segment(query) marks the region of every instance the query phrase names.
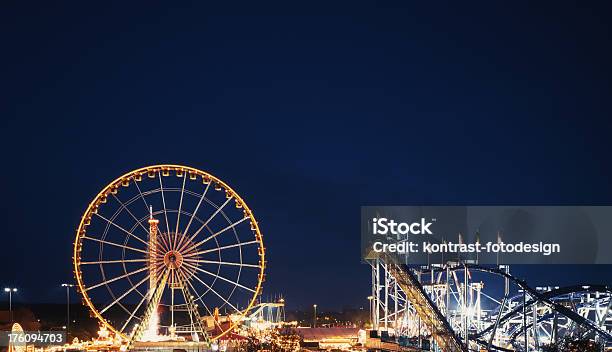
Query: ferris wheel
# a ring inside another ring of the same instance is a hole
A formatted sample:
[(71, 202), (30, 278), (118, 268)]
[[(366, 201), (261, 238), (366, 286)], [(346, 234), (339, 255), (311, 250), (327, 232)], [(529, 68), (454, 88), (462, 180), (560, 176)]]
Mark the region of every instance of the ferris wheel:
[(133, 341), (160, 334), (176, 336), (183, 334), (196, 341), (211, 341), (225, 335), (237, 325), (257, 300), (264, 277), (265, 253), (261, 233), (253, 213), (240, 196), (223, 181), (204, 171), (180, 165), (156, 165), (135, 170), (118, 178), (103, 188), (89, 205), (79, 224), (74, 245), (74, 269), (78, 288), (93, 315), (118, 336), (126, 340)]

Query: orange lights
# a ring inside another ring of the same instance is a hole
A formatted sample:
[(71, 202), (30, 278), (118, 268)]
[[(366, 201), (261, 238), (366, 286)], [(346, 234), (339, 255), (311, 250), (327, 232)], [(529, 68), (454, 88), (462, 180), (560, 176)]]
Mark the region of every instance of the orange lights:
[[(91, 280), (86, 269), (84, 278), (81, 269), (83, 264), (94, 264), (93, 260), (84, 255), (81, 263), (81, 253), (88, 254), (91, 247), (88, 243), (83, 251), (83, 242), (96, 234), (91, 232), (96, 228), (98, 219), (106, 215), (105, 211), (116, 205), (115, 200), (119, 201), (123, 195), (129, 195), (141, 191), (135, 187), (141, 187), (144, 194), (145, 187), (150, 181), (138, 184), (144, 177), (153, 178), (160, 178), (172, 176), (176, 183), (175, 177), (180, 177), (197, 182), (199, 188), (208, 190), (211, 185), (216, 191), (225, 191), (214, 196), (221, 202), (224, 196), (227, 201), (227, 208), (233, 208), (232, 203), (240, 211), (232, 210), (232, 214), (240, 218), (240, 214), (244, 214), (244, 222), (249, 221), (252, 234), (248, 245), (254, 245), (251, 266), (255, 268), (252, 278), (248, 285), (248, 290), (252, 291), (245, 300), (246, 306), (243, 312), (248, 312), (255, 303), (261, 293), (262, 284), (265, 279), (264, 270), (266, 265), (262, 234), (253, 213), (239, 195), (225, 183), (209, 173), (186, 166), (166, 164), (141, 168), (130, 172), (118, 178), (102, 189), (89, 205), (82, 218), (76, 233), (76, 238), (73, 248), (73, 267), (78, 290), (82, 296), (83, 304), (88, 306), (91, 315), (100, 321), (103, 327), (117, 336), (125, 340), (129, 339), (129, 329), (123, 330), (121, 325), (115, 320), (109, 321), (104, 309), (98, 309), (97, 304), (92, 301), (90, 297), (92, 285), (85, 285)], [(158, 221), (150, 217), (156, 222), (149, 227), (149, 238), (143, 237), (147, 243), (138, 248), (158, 247), (157, 242), (169, 240), (165, 233), (181, 233), (173, 228), (166, 230), (164, 226), (157, 229)], [(194, 259), (184, 252), (176, 251), (167, 253), (161, 252), (164, 256), (163, 265), (176, 270), (187, 267)], [(227, 334), (240, 323), (241, 319), (235, 317), (229, 320), (229, 326), (225, 327), (215, 336), (210, 336), (214, 340)], [(143, 262), (142, 266), (149, 265), (153, 258), (145, 254), (144, 258), (131, 259), (133, 263)], [(112, 245), (108, 239), (96, 239), (96, 245)], [(134, 230), (127, 227), (125, 229), (115, 228), (115, 230), (123, 233)], [(134, 250), (133, 246), (129, 243), (121, 245), (129, 250)], [(154, 281), (159, 282), (163, 272), (159, 271)], [(248, 234), (248, 229), (244, 223), (240, 229)], [(167, 219), (160, 217), (162, 224), (167, 223)], [(186, 220), (179, 223), (184, 226), (189, 224)], [(142, 222), (146, 228), (146, 218), (142, 218)], [(94, 215), (94, 225), (90, 226), (91, 222)], [(201, 196), (193, 192), (190, 196)], [(161, 214), (158, 207), (155, 214)], [(203, 184), (198, 184), (201, 176)], [(186, 241), (187, 245), (191, 246), (192, 242)], [(196, 231), (194, 222), (192, 232)], [(112, 199), (108, 201), (109, 193)], [(258, 251), (255, 255), (255, 245)], [(101, 205), (109, 203), (106, 207)], [(111, 221), (113, 217), (107, 216)], [(131, 241), (136, 238), (129, 237)], [(203, 202), (202, 206), (208, 203)]]

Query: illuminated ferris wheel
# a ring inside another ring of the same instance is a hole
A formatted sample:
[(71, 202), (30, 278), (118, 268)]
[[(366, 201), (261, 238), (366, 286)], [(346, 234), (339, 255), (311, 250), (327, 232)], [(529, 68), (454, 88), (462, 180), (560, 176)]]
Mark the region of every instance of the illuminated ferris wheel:
[(211, 341), (224, 335), (237, 325), (257, 299), (264, 276), (264, 249), (261, 232), (252, 212), (240, 196), (224, 182), (206, 172), (189, 167), (176, 165), (157, 165), (139, 169), (123, 175), (104, 187), (89, 205), (80, 222), (74, 246), (74, 267), (76, 280), (84, 301), (96, 318), (123, 339), (130, 341), (153, 339), (163, 336), (179, 336), (196, 341)]

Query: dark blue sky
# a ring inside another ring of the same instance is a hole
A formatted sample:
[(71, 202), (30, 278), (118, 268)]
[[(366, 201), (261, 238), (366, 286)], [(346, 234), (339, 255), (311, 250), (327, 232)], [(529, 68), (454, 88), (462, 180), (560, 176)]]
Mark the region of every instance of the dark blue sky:
[[(359, 260), (359, 205), (392, 204), (610, 204), (612, 199), (610, 149), (612, 35), (609, 5), (561, 2), (537, 3), (485, 2), (423, 5), (403, 2), (306, 2), (175, 5), (141, 2), (34, 4), (14, 1), (0, 5), (0, 96), (2, 168), (1, 231), (3, 266), (0, 282), (23, 288), (17, 299), (25, 301), (50, 301), (64, 298), (58, 284), (71, 278), (71, 247), (75, 228), (87, 204), (100, 188), (122, 173), (141, 166), (165, 162), (182, 163), (212, 172), (239, 190), (260, 220), (270, 258), (264, 295), (284, 293), (293, 309), (317, 303), (328, 308), (367, 303), (369, 271)], [(536, 283), (612, 282), (607, 269), (570, 268), (544, 274), (539, 270), (523, 271), (524, 276)]]

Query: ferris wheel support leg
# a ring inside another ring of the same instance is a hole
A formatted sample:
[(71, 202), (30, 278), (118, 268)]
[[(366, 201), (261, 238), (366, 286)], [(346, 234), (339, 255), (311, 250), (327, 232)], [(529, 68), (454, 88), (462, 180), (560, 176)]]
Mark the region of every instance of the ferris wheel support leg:
[(174, 326), (174, 310), (175, 302), (174, 304), (175, 296), (175, 291), (174, 293), (175, 288), (173, 287), (172, 286), (170, 291), (171, 293), (171, 308), (170, 306), (171, 314), (171, 326)]
[(132, 349), (136, 341), (140, 340), (146, 328), (147, 329), (152, 315), (157, 313), (156, 311), (161, 299), (169, 274), (169, 270), (166, 270), (154, 290), (151, 298), (148, 303), (143, 317), (140, 323), (135, 328), (129, 339), (127, 346), (128, 351)]
[[(200, 315), (194, 300), (194, 296), (190, 293), (186, 285), (182, 285), (182, 289), (188, 309), (190, 313), (190, 318), (195, 320), (195, 327), (202, 335), (205, 342), (210, 343), (210, 338), (205, 329), (202, 323), (202, 319)], [(196, 337), (198, 332), (196, 331)]]

